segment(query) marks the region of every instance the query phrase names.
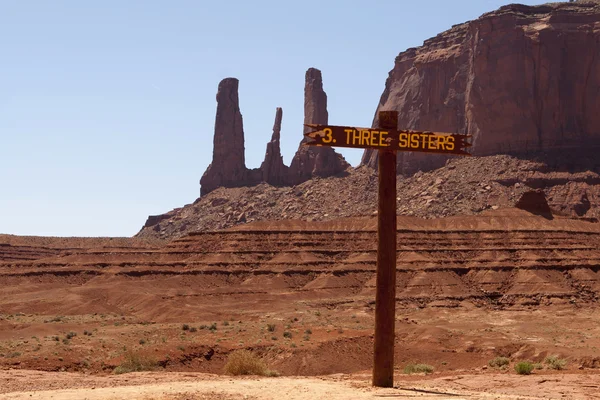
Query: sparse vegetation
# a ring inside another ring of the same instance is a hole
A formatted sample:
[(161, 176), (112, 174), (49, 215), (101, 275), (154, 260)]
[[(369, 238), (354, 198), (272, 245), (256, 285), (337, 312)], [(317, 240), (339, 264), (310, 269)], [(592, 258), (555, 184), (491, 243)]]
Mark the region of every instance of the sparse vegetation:
[(226, 321), (223, 321), (222, 325), (225, 326), (229, 326), (229, 321), (225, 320)]
[(234, 375), (250, 375), (273, 376), (278, 376), (279, 374), (275, 371), (269, 370), (263, 360), (261, 359), (251, 351), (243, 349), (232, 352), (228, 357), (227, 362), (224, 369), (227, 374)]
[(495, 368), (502, 368), (508, 366), (510, 362), (510, 358), (504, 357), (498, 356), (500, 357), (496, 357), (488, 362), (488, 366)]
[(123, 362), (113, 370), (113, 373), (120, 374), (132, 372), (147, 371), (151, 371), (156, 369), (157, 365), (156, 361), (146, 356), (142, 355), (138, 353), (129, 352), (125, 354)]
[(213, 323), (207, 328), (211, 331), (216, 331), (217, 329), (217, 323), (215, 322)]
[(270, 332), (274, 332), (276, 328), (276, 325), (274, 324), (267, 324), (267, 330)]
[(312, 334), (312, 330), (310, 329), (306, 329), (305, 332), (305, 334)]
[(545, 358), (544, 363), (545, 364), (551, 369), (560, 370), (564, 369), (567, 363), (567, 361), (558, 357), (557, 355), (552, 355), (554, 356), (549, 356)]
[(189, 332), (193, 332), (191, 333), (197, 332), (197, 328), (195, 327), (190, 327)]
[(405, 374), (422, 373), (429, 374), (433, 372), (434, 370), (433, 366), (426, 364), (409, 364), (404, 367), (403, 373), (404, 372)]
[(191, 327), (187, 324), (183, 324), (182, 326), (182, 330), (185, 331), (189, 330), (190, 328)]
[(71, 339), (76, 336), (77, 336), (77, 333), (72, 331), (68, 333), (67, 332), (66, 337), (67, 339)]
[(283, 337), (290, 339), (292, 338), (292, 333), (288, 331), (286, 331), (283, 333)]
[(521, 362), (516, 363), (514, 367), (517, 374), (524, 375), (530, 375), (534, 368), (534, 365), (529, 362), (523, 361)]

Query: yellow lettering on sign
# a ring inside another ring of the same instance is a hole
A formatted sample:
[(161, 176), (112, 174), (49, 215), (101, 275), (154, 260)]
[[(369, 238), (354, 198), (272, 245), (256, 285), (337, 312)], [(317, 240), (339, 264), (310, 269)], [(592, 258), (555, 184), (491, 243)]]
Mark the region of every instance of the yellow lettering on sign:
[(434, 134), (430, 135), (429, 134), (427, 148), (431, 150), (437, 150), (439, 141), (438, 140), (439, 136), (437, 135), (432, 135)]
[(378, 145), (376, 141), (377, 137), (378, 139), (379, 131), (371, 131), (371, 133), (370, 146), (376, 146)]
[(437, 145), (437, 149), (440, 150), (445, 150), (446, 136), (444, 135), (437, 135), (437, 141), (438, 139)]
[(428, 135), (421, 133), (419, 135), (422, 141), (421, 142), (421, 149), (425, 149), (426, 147), (425, 143)]
[(370, 131), (367, 130), (363, 130), (361, 133), (361, 145), (364, 146), (369, 144), (370, 135)]
[(418, 134), (410, 134), (410, 148), (418, 148), (419, 146), (419, 139)]
[(325, 133), (325, 137), (323, 137), (322, 142), (325, 143), (331, 143), (333, 139), (332, 136), (332, 131), (330, 128), (326, 128), (322, 131)]
[(353, 130), (351, 129), (345, 129), (344, 132), (346, 132), (346, 139), (347, 137), (346, 143), (349, 144), (350, 144), (350, 136)]
[[(353, 139), (352, 144), (355, 145), (360, 145), (360, 131), (356, 130), (353, 130)], [(357, 142), (358, 140), (358, 144)]]
[(409, 142), (408, 135), (407, 133), (400, 133), (399, 136), (399, 143), (398, 141), (399, 148), (405, 148), (409, 146)]
[(452, 136), (446, 136), (446, 150), (452, 151), (455, 147), (455, 138)]
[(387, 133), (389, 132), (381, 131), (379, 133), (379, 141), (378, 145), (382, 147), (387, 147), (390, 145), (385, 143), (384, 142), (384, 136), (389, 134)]

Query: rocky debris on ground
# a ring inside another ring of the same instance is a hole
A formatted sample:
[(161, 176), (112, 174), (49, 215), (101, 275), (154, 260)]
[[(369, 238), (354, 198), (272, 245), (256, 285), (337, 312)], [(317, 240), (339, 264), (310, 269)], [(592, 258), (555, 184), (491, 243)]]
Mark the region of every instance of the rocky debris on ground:
[[(513, 154), (548, 154), (548, 161), (567, 153), (575, 153), (570, 162), (580, 165), (590, 160), (597, 165), (595, 153), (583, 159), (578, 154), (593, 145), (597, 150), (600, 144), (600, 95), (600, 75), (594, 71), (600, 71), (600, 4), (588, 1), (573, 3), (562, 2), (531, 6), (511, 3), (472, 21), (457, 25), (429, 40), (419, 47), (409, 49), (399, 54), (389, 75), (377, 110), (399, 110), (399, 127), (406, 129), (472, 134), (474, 155)], [(398, 152), (399, 173), (409, 175), (421, 170), (426, 171), (443, 166), (448, 156), (419, 153)], [(377, 151), (366, 150), (361, 165), (377, 167)]]
[[(428, 172), (419, 172), (408, 178), (397, 176), (397, 209), (399, 215), (433, 218), (457, 215), (474, 215), (486, 210), (514, 206), (524, 193), (537, 189), (542, 190), (551, 208), (558, 213), (573, 217), (600, 218), (600, 175), (594, 172), (584, 171), (575, 173), (550, 170), (545, 163), (503, 155), (483, 157), (453, 158), (442, 168)], [(293, 187), (278, 187), (263, 183), (252, 187), (228, 188), (219, 188), (190, 204), (158, 217), (150, 217), (145, 227), (138, 233), (137, 237), (172, 238), (183, 236), (189, 232), (222, 229), (254, 221), (297, 219), (312, 221), (331, 220), (342, 217), (374, 216), (377, 212), (377, 172), (367, 166), (354, 169), (350, 169), (339, 175), (326, 178), (315, 178)]]
[[(262, 182), (277, 186), (289, 186), (300, 183), (315, 177), (326, 177), (338, 174), (350, 167), (343, 157), (332, 148), (320, 148), (304, 146), (301, 142), (289, 168), (283, 162), (280, 147), (281, 124), (283, 113), (282, 108), (277, 108), (271, 141), (267, 145), (265, 159), (259, 168), (248, 169), (245, 164), (245, 157), (243, 119), (240, 109), (238, 92), (239, 82), (236, 78), (226, 78), (220, 82), (217, 95), (217, 110), (215, 124), (213, 159), (200, 180), (201, 195), (205, 195), (220, 187), (239, 187), (256, 185)], [(328, 124), (327, 97), (323, 87), (321, 71), (309, 67), (305, 79), (305, 123), (313, 123)]]

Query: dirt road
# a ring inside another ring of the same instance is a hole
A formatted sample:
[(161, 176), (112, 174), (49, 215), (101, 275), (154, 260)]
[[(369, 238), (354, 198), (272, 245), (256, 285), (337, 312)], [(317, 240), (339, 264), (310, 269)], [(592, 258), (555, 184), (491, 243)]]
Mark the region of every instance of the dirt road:
[(396, 398), (429, 400), (490, 399), (600, 399), (600, 374), (536, 374), (528, 376), (518, 376), (512, 373), (494, 374), (435, 376), (431, 377), (399, 375), (396, 379), (396, 387), (391, 389), (371, 388), (368, 374), (338, 375), (311, 378), (297, 377), (262, 378), (256, 377), (233, 377), (195, 373), (135, 373), (117, 376), (96, 376), (73, 373), (58, 373), (22, 370), (0, 370), (0, 399), (13, 400), (30, 399), (81, 400), (114, 400), (119, 399), (138, 400), (179, 400), (214, 399), (218, 400), (245, 399), (251, 400), (282, 399), (300, 400), (325, 399), (331, 400)]

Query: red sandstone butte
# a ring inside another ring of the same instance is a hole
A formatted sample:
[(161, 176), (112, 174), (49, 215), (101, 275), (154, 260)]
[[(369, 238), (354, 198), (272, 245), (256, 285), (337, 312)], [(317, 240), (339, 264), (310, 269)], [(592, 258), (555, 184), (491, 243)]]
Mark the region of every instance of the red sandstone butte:
[[(574, 155), (600, 143), (600, 17), (600, 3), (576, 2), (530, 6), (511, 4), (486, 14), (475, 20), (458, 25), (424, 42), (421, 47), (409, 49), (399, 54), (386, 82), (377, 110), (399, 110), (399, 128), (472, 134), (473, 155), (510, 154), (528, 154), (554, 152), (560, 156), (565, 150)], [(443, 166), (448, 156), (398, 152), (399, 174), (411, 174), (419, 170), (429, 170)], [(376, 168), (377, 152), (366, 150), (361, 163)]]

